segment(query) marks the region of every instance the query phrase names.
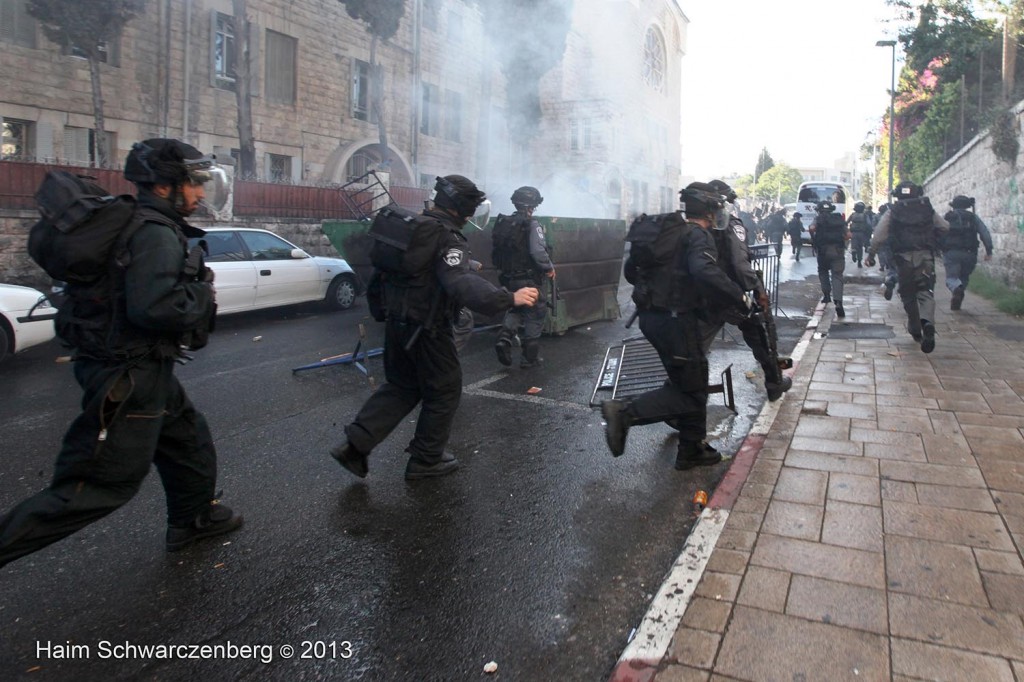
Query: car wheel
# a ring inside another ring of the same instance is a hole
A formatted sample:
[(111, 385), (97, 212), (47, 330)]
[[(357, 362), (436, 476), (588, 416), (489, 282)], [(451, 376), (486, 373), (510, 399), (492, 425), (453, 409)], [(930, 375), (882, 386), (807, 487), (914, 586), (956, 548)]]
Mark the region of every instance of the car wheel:
[(354, 305), (357, 294), (355, 279), (349, 275), (342, 275), (335, 278), (331, 283), (327, 292), (326, 299), (326, 303), (332, 308), (338, 310), (343, 310), (351, 308)]
[(4, 320), (0, 319), (0, 362), (2, 362), (12, 353), (14, 337), (7, 326)]

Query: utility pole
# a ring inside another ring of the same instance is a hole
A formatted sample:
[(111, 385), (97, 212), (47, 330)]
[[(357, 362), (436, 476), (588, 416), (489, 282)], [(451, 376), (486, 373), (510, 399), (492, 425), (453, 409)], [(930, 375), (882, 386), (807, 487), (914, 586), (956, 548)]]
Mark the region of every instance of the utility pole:
[(892, 47), (892, 53), (891, 80), (890, 97), (889, 140), (888, 161), (888, 188), (887, 201), (891, 199), (893, 186), (894, 164), (894, 133), (895, 123), (894, 116), (896, 91), (895, 90), (895, 64), (896, 40), (882, 40), (876, 42), (876, 46), (881, 47)]

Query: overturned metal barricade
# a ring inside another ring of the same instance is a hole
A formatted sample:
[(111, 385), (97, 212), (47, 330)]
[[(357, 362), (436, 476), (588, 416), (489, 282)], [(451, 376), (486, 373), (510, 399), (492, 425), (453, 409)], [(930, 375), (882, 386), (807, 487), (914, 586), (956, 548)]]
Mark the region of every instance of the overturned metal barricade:
[[(604, 400), (629, 398), (658, 388), (665, 383), (667, 376), (659, 356), (654, 347), (643, 336), (623, 340), (621, 344), (609, 347), (607, 351), (590, 400), (590, 407), (599, 406)], [(708, 394), (722, 393), (725, 406), (736, 414), (731, 368), (731, 363), (721, 374), (721, 383), (708, 385)]]

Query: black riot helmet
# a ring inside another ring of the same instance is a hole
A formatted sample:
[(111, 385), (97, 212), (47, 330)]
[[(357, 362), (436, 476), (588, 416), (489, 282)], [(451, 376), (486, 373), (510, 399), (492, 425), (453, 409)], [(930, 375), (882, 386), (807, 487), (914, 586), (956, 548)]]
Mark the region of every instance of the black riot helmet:
[(680, 191), (680, 200), (687, 214), (691, 216), (704, 216), (715, 211), (724, 206), (725, 198), (715, 187), (708, 183), (694, 182)]
[(436, 176), (434, 204), (440, 208), (452, 210), (460, 217), (467, 220), (475, 214), (477, 208), (486, 200), (486, 196), (469, 178), (459, 175)]
[(188, 181), (203, 183), (210, 179), (209, 171), (215, 167), (215, 156), (202, 154), (198, 149), (177, 139), (153, 138), (134, 143), (127, 157), (124, 172), (125, 178), (133, 183), (146, 185), (161, 184), (176, 186)]
[(863, 202), (857, 201), (853, 208), (854, 212), (861, 213), (865, 211), (866, 206)]
[(718, 179), (713, 179), (708, 184), (724, 196), (725, 200), (730, 203), (734, 203), (737, 198), (737, 195), (733, 188), (723, 181)]
[(831, 213), (835, 211), (835, 205), (831, 201), (825, 200), (817, 203), (816, 207), (816, 211), (820, 214), (826, 214)]
[(177, 188), (186, 183), (205, 185), (204, 199), (200, 202), (214, 213), (223, 209), (229, 197), (230, 189), (227, 176), (223, 168), (216, 164), (214, 155), (205, 155), (194, 147), (177, 139), (163, 138), (153, 138), (134, 143), (127, 157), (124, 170), (125, 178), (142, 188), (150, 188), (155, 184), (170, 185), (173, 189), (170, 198), (175, 207), (179, 207), (180, 198)]
[(802, 214), (800, 212), (796, 212), (793, 214), (793, 218), (797, 219), (801, 219), (802, 218)]
[(972, 197), (968, 197), (964, 195), (956, 195), (950, 203), (950, 206), (955, 209), (973, 209), (975, 205), (975, 199)]
[(522, 186), (515, 190), (511, 197), (512, 204), (518, 209), (534, 209), (543, 202), (543, 198), (537, 188), (530, 186)]
[(923, 188), (909, 181), (903, 181), (893, 188), (892, 196), (898, 201), (903, 200), (920, 198), (923, 194)]

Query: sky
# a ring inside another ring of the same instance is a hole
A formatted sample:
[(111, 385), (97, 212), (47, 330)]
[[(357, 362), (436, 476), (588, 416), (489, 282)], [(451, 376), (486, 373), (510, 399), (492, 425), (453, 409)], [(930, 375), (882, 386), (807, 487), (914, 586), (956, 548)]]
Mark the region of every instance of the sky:
[[(896, 38), (895, 11), (882, 0), (775, 0), (769, 3), (746, 0), (677, 0), (690, 21), (683, 61), (682, 176), (700, 178), (753, 173), (761, 148), (766, 148), (776, 164), (785, 163), (794, 167), (835, 167), (835, 161), (848, 152), (856, 153), (871, 131), (877, 131), (888, 108), (893, 48), (875, 46), (876, 41)], [(896, 45), (897, 78), (903, 56)]]

